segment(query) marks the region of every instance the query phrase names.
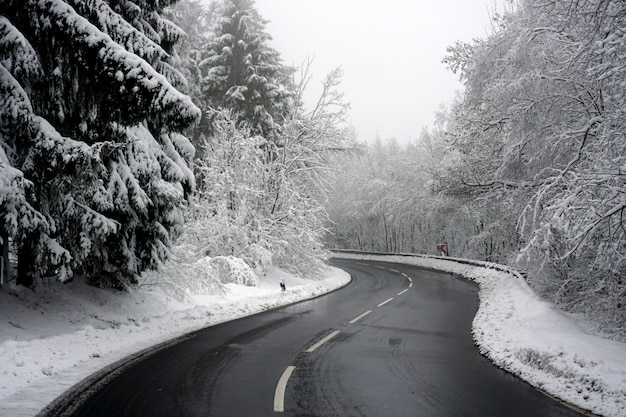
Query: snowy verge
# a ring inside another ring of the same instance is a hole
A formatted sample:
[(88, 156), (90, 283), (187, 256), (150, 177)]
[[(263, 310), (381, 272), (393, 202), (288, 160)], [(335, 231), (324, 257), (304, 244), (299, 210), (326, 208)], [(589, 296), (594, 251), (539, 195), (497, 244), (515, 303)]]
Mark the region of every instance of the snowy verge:
[[(188, 295), (185, 303), (171, 298), (158, 288), (135, 290), (127, 293), (93, 288), (81, 283), (62, 284), (55, 282), (37, 288), (36, 293), (23, 289), (0, 288), (0, 416), (33, 416), (68, 389), (95, 372), (128, 356), (198, 329), (316, 297), (344, 286), (350, 281), (350, 276), (342, 270), (330, 268), (326, 275), (314, 280), (299, 278), (278, 269), (260, 278), (257, 286), (248, 286), (231, 283), (225, 284), (225, 295)], [(281, 278), (286, 282), (287, 291), (281, 293), (279, 285)]]
[(505, 272), (508, 267), (485, 263), (481, 266), (472, 265), (473, 261), (459, 260), (455, 261), (431, 257), (363, 255), (343, 253), (336, 253), (334, 257), (402, 263), (444, 271), (463, 276), (478, 283), (480, 303), (479, 309), (473, 321), (472, 330), (475, 342), (481, 352), (498, 366), (518, 376), (532, 385), (566, 402), (599, 415), (610, 417), (626, 417), (626, 344), (602, 338), (593, 334), (573, 317), (559, 310), (553, 305), (540, 299), (520, 276), (512, 272)]

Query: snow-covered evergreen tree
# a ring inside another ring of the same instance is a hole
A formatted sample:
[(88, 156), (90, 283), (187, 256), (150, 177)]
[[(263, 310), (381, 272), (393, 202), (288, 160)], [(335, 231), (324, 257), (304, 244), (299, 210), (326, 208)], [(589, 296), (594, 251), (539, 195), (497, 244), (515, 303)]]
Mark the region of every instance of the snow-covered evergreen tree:
[(206, 137), (207, 132), (211, 132), (209, 115), (206, 110), (208, 106), (207, 101), (202, 92), (203, 71), (200, 65), (206, 55), (206, 46), (209, 42), (211, 30), (218, 16), (217, 7), (219, 3), (213, 2), (207, 4), (197, 0), (186, 0), (166, 9), (166, 16), (173, 21), (184, 30), (186, 36), (179, 45), (178, 54), (180, 59), (179, 68), (184, 75), (188, 82), (183, 91), (190, 95), (195, 104), (202, 109), (202, 118), (193, 130), (192, 142), (199, 152), (201, 152), (202, 137)]
[(201, 63), (204, 76), (202, 81), (203, 95), (208, 110), (222, 108), (232, 110), (236, 115), (239, 126), (249, 129), (253, 135), (260, 135), (269, 140), (278, 141), (277, 134), (286, 114), (289, 110), (289, 86), (291, 70), (282, 64), (278, 52), (269, 46), (270, 35), (265, 32), (265, 22), (255, 8), (253, 0), (223, 0), (219, 5), (220, 17), (212, 29), (212, 36), (205, 48), (206, 57)]
[(123, 285), (144, 269), (153, 267), (166, 256), (171, 237), (178, 232), (182, 224), (181, 210), (185, 197), (195, 186), (190, 164), (195, 150), (182, 134), (199, 116), (199, 110), (173, 86), (184, 86), (184, 76), (174, 68), (176, 57), (173, 47), (183, 34), (179, 28), (161, 16), (162, 9), (175, 1), (162, 2), (118, 0), (7, 0), (0, 3), (0, 126), (0, 192), (0, 213), (3, 217), (2, 233), (12, 237), (18, 250), (18, 283), (32, 285), (34, 279), (44, 274), (58, 274), (62, 280), (78, 274), (104, 285)]

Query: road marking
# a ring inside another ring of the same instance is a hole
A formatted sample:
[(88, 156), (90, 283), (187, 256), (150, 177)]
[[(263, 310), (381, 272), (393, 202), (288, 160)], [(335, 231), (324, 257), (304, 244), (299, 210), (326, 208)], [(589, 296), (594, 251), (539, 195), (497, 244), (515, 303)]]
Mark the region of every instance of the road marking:
[(365, 263), (357, 262), (357, 264), (367, 266), (369, 266), (369, 264)]
[(382, 307), (383, 306), (394, 299), (393, 297), (391, 298), (390, 298), (387, 300), (379, 304), (378, 303), (378, 307)]
[(407, 276), (408, 281), (411, 282), (413, 281), (412, 278), (411, 278)]
[(308, 348), (305, 352), (310, 353), (314, 351), (322, 345), (327, 342), (341, 332), (338, 330), (336, 330), (325, 337), (312, 346)]
[(409, 287), (410, 289), (413, 285), (412, 281), (409, 285)]
[(372, 312), (370, 309), (362, 314), (350, 321), (349, 324), (352, 324), (356, 322), (366, 316)]
[(376, 268), (386, 270), (387, 268), (381, 266), (375, 265), (373, 266)]
[(397, 294), (399, 296), (407, 292), (409, 290), (408, 288), (402, 291)]
[(403, 276), (410, 279), (409, 276), (404, 273), (402, 273)]
[(284, 400), (287, 383), (292, 373), (296, 367), (294, 366), (288, 366), (280, 378), (277, 385), (275, 390), (274, 401), (274, 412), (284, 412)]
[(394, 269), (388, 269), (393, 272), (399, 273), (399, 271)]

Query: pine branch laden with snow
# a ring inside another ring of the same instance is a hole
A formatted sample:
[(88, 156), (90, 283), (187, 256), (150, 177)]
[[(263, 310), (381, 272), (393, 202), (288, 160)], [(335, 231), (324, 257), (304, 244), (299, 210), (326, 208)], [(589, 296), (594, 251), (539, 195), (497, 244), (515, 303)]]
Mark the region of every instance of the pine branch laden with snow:
[[(181, 27), (186, 34), (173, 54), (173, 58), (170, 62), (183, 76), (187, 80), (184, 91), (193, 97), (195, 103), (204, 108), (201, 91), (201, 84), (202, 74), (199, 63), (202, 59), (204, 47), (208, 42), (209, 28), (213, 26), (216, 13), (217, 2), (213, 2), (208, 7), (197, 0), (191, 0), (178, 3), (165, 10), (165, 16)], [(201, 121), (195, 131), (206, 131), (205, 124)], [(203, 121), (206, 121), (205, 111), (203, 113)]]
[(67, 0), (67, 3), (73, 7), (78, 13), (97, 26), (100, 31), (110, 36), (112, 40), (121, 46), (127, 51), (140, 57), (148, 62), (153, 64), (159, 60), (167, 58), (168, 55), (159, 44), (148, 37), (112, 9), (108, 2), (101, 0)]
[(48, 226), (45, 218), (30, 205), (26, 198), (26, 188), (32, 184), (25, 180), (22, 172), (12, 167), (9, 162), (3, 149), (0, 147), (0, 217), (2, 220), (2, 228), (3, 236), (18, 236), (22, 233), (27, 232), (31, 232), (38, 229), (46, 229)]
[(199, 110), (168, 81), (168, 77), (179, 85), (184, 85), (183, 76), (166, 63), (176, 55), (173, 46), (184, 35), (177, 26), (161, 17), (162, 8), (174, 2), (143, 2), (91, 0), (85, 2), (57, 0), (30, 0), (26, 1), (4, 1), (0, 6), (0, 87), (2, 97), (0, 133), (2, 140), (3, 191), (0, 210), (12, 228), (0, 231), (14, 238), (19, 255), (31, 253), (18, 263), (18, 283), (32, 285), (37, 276), (53, 274), (65, 280), (78, 273), (104, 285), (120, 285), (134, 281), (134, 277), (146, 268), (153, 268), (168, 255), (168, 246), (182, 228), (182, 207), (196, 184), (191, 168), (195, 149), (183, 134), (200, 116)]
[(23, 81), (40, 76), (42, 72), (42, 67), (36, 52), (18, 29), (14, 27), (6, 17), (0, 15), (0, 59), (4, 67), (14, 76), (19, 80)]

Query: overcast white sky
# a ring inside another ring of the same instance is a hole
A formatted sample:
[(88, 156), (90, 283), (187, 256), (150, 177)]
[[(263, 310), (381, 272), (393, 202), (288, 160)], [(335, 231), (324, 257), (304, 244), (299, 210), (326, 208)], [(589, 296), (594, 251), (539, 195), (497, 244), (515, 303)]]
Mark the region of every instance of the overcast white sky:
[(457, 78), (441, 62), (446, 54), (446, 48), (458, 40), (468, 41), (487, 34), (491, 15), (497, 4), (500, 9), (506, 0), (267, 0), (256, 0), (256, 7), (262, 17), (270, 21), (265, 29), (273, 38), (271, 46), (280, 52), (285, 64), (299, 66), (309, 56), (316, 57), (313, 69), (316, 85), (334, 67), (341, 65), (345, 73), (342, 84), (346, 99), (352, 105), (350, 121), (362, 141), (371, 141), (377, 134), (382, 138), (396, 137), (401, 141), (418, 136), (423, 126), (433, 126), (434, 114), (442, 103), (449, 104), (461, 86)]

